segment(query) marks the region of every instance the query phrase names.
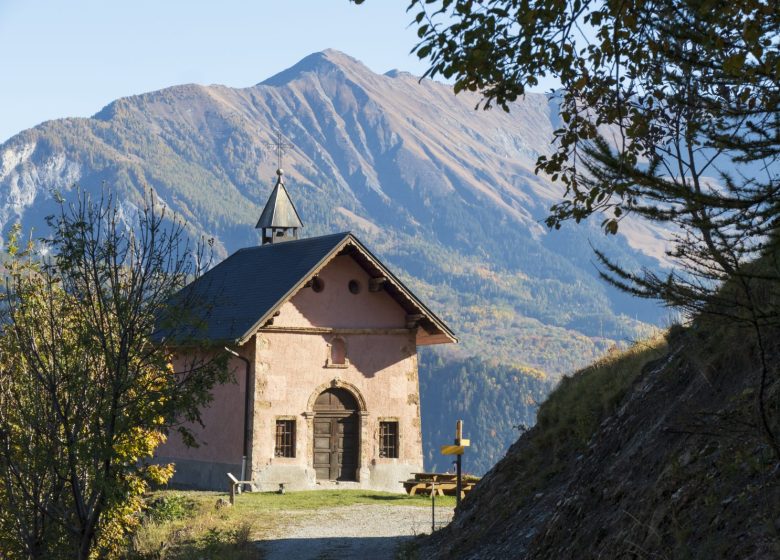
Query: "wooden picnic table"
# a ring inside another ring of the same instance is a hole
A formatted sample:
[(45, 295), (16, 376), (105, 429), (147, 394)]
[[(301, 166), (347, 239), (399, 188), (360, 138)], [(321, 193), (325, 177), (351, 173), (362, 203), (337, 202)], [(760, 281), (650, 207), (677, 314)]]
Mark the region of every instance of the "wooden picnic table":
[[(457, 475), (453, 473), (411, 473), (415, 478), (404, 481), (400, 481), (409, 495), (415, 495), (419, 493), (425, 493), (429, 495), (434, 491), (438, 495), (454, 495), (457, 490)], [(461, 499), (468, 493), (477, 482), (462, 480)]]
[(457, 475), (454, 473), (412, 473), (416, 480), (424, 481), (443, 482), (454, 481), (457, 479)]

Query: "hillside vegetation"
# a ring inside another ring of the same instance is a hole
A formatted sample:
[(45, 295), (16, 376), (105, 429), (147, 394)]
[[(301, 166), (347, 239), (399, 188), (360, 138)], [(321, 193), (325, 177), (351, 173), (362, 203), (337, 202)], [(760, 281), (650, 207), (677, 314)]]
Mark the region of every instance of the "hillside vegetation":
[[(674, 327), (666, 336), (635, 345), (625, 353), (611, 355), (563, 380), (539, 410), (537, 425), (521, 437), (467, 498), (451, 526), (426, 544), (420, 552), (420, 558), (469, 558), (492, 559), (533, 558), (581, 559), (590, 558), (721, 558), (760, 559), (780, 557), (780, 487), (777, 468), (770, 449), (758, 428), (755, 407), (755, 373), (759, 366), (755, 338), (737, 322), (700, 318), (686, 328)], [(775, 431), (780, 427), (779, 331), (773, 329), (768, 350), (773, 376), (766, 388), (770, 422)]]
[(452, 456), (441, 456), (440, 446), (451, 444), (455, 434), (456, 420), (464, 420), (464, 435), (472, 441), (463, 459), (463, 467), (466, 473), (481, 475), (486, 472), (500, 459), (522, 430), (536, 422), (536, 410), (554, 385), (544, 373), (527, 367), (511, 366), (475, 358), (463, 360), (443, 360), (435, 353), (428, 351), (421, 353), (420, 368), (427, 374), (420, 377), (421, 407), (425, 466), (426, 470), (440, 472), (453, 469)]

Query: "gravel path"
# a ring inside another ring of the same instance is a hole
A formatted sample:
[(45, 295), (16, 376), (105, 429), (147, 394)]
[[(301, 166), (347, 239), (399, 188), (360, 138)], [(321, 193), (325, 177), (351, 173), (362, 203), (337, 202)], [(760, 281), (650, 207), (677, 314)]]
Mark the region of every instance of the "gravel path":
[[(424, 507), (376, 505), (355, 505), (343, 507), (306, 511), (280, 512), (279, 524), (258, 544), (265, 553), (264, 560), (344, 560), (351, 559), (392, 560), (399, 544), (415, 535), (430, 532), (430, 509)], [(437, 508), (437, 523), (451, 519), (452, 508)]]

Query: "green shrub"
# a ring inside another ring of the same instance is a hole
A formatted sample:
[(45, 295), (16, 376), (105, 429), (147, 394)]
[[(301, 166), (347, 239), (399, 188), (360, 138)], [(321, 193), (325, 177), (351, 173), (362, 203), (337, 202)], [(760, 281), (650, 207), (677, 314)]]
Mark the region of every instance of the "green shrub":
[(191, 500), (180, 494), (175, 494), (158, 497), (149, 505), (145, 515), (151, 520), (157, 523), (182, 519), (191, 515), (193, 504)]

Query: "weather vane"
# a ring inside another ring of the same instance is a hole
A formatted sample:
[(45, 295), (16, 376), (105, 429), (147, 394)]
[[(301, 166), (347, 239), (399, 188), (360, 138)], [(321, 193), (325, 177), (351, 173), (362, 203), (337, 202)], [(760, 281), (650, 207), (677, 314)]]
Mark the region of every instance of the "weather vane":
[(277, 169), (282, 170), (282, 159), (285, 152), (293, 147), (293, 145), (289, 143), (285, 142), (284, 136), (279, 128), (275, 129), (276, 135), (275, 141), (266, 143), (266, 147), (274, 149), (276, 153), (277, 157)]

